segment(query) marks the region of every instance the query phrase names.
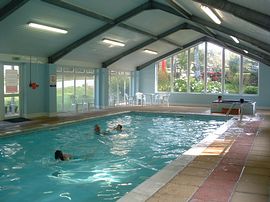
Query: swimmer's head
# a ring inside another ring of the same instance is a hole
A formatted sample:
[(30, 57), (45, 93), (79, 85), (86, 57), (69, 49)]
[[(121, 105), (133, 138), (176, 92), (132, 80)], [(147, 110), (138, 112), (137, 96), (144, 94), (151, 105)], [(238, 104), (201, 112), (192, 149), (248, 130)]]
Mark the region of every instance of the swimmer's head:
[(56, 160), (60, 159), (60, 160), (64, 161), (64, 156), (61, 150), (56, 150), (55, 153), (55, 158)]
[(116, 130), (120, 130), (118, 131), (122, 130), (122, 125), (120, 124), (118, 124), (116, 128)]
[(96, 133), (100, 133), (101, 130), (99, 125), (97, 124), (96, 124), (94, 129)]

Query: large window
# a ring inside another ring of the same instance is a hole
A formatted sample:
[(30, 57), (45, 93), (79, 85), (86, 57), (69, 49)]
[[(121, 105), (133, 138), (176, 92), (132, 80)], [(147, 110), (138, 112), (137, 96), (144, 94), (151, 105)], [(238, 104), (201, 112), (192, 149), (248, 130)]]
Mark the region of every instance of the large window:
[(244, 57), (243, 60), (243, 91), (241, 91), (245, 94), (258, 94), (258, 77), (259, 63), (250, 59)]
[(188, 76), (188, 51), (183, 51), (172, 57), (173, 59), (173, 91), (176, 92), (187, 92)]
[(89, 110), (89, 107), (94, 107), (94, 77), (94, 70), (85, 68), (77, 67), (57, 67), (57, 111), (75, 111), (73, 110), (80, 111)]
[(220, 47), (216, 45), (211, 43), (207, 43), (207, 77), (206, 83), (207, 85), (206, 92), (211, 93), (221, 93), (222, 91), (222, 84), (221, 80), (222, 76), (222, 47)]
[(199, 93), (203, 93), (204, 91), (204, 84), (205, 58), (205, 43), (203, 43), (194, 47), (190, 48), (190, 65), (189, 84), (190, 92)]
[(225, 60), (224, 83), (225, 81), (224, 89), (224, 93), (231, 94), (239, 94), (239, 90), (240, 74), (240, 55), (237, 54), (228, 50), (225, 50)]
[(156, 63), (157, 77), (157, 92), (187, 92), (191, 93), (232, 94), (258, 94), (258, 77), (259, 63), (255, 61), (240, 55), (229, 50), (208, 42), (206, 43), (202, 43), (181, 52)]
[(157, 90), (160, 92), (166, 92), (171, 91), (171, 58), (168, 58), (161, 61), (157, 64), (158, 77), (158, 81)]

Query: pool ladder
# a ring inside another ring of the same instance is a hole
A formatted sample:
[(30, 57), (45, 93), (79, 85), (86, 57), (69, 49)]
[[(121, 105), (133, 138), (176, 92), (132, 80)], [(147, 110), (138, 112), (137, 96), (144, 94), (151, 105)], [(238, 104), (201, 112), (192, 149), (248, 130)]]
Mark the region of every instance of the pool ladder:
[[(227, 119), (232, 109), (236, 104), (237, 103), (232, 103), (229, 109), (226, 113), (226, 114)], [(243, 114), (241, 113), (243, 112), (242, 108), (242, 104), (240, 104), (240, 121), (242, 121)]]

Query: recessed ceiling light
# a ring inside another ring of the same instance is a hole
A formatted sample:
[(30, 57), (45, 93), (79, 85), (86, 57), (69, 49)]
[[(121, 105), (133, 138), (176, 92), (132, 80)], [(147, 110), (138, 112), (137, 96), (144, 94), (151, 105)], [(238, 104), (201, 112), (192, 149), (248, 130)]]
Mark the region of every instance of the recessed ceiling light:
[(206, 6), (202, 5), (201, 4), (201, 8), (213, 21), (217, 24), (221, 24), (221, 20), (220, 19), (217, 15), (218, 14), (215, 14), (213, 10)]
[(150, 54), (156, 55), (157, 54), (159, 53), (156, 51), (151, 50), (147, 49), (144, 49), (143, 52)]
[(235, 43), (239, 43), (239, 41), (236, 37), (232, 36), (230, 36), (234, 41)]
[(126, 45), (122, 42), (110, 39), (105, 38), (101, 40), (103, 41), (103, 42), (113, 46), (119, 46), (122, 47)]
[(36, 23), (30, 22), (29, 21), (28, 26), (29, 26), (33, 28), (44, 30), (54, 32), (63, 34), (67, 34), (69, 32), (66, 30), (62, 29), (49, 26)]
[(246, 50), (242, 50), (247, 54), (248, 54), (248, 51)]

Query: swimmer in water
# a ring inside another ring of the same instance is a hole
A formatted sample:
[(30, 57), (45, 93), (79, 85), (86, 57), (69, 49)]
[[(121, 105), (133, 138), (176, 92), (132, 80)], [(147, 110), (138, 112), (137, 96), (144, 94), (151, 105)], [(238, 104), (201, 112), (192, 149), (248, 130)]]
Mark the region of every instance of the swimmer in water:
[(60, 150), (56, 150), (55, 153), (55, 159), (58, 160), (64, 161), (69, 160), (71, 159), (71, 155), (67, 154), (65, 154)]
[(101, 129), (99, 125), (97, 123), (94, 128), (94, 130), (96, 134), (100, 134), (101, 133)]
[(122, 126), (123, 125), (119, 124), (113, 129), (120, 132), (122, 131)]

